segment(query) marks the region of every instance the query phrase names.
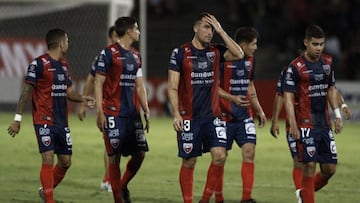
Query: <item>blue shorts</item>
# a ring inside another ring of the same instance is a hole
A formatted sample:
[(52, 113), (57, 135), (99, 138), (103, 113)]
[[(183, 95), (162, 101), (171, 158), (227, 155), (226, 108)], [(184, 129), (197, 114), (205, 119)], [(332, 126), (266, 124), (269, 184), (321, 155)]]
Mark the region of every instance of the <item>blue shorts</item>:
[(289, 131), (287, 129), (286, 134), (287, 141), (290, 151), (291, 155), (294, 159), (294, 157), (298, 157), (297, 144), (297, 140), (293, 138), (289, 135)]
[(231, 150), (232, 146), (234, 139), (235, 141), (239, 147), (246, 143), (251, 143), (256, 144), (256, 130), (255, 125), (253, 119), (249, 118), (244, 120), (238, 121), (240, 120), (235, 120), (226, 123), (227, 144), (227, 150)]
[(218, 118), (200, 118), (202, 119), (185, 120), (183, 121), (184, 127), (184, 131), (177, 133), (178, 147), (178, 156), (182, 158), (189, 158), (194, 157), (201, 156), (203, 152), (208, 152), (211, 148), (216, 147), (223, 147), (225, 148), (227, 144), (227, 140), (225, 126), (225, 122)]
[(133, 117), (104, 116), (106, 117), (107, 125), (103, 134), (104, 138), (105, 147), (108, 155), (119, 154), (126, 156), (134, 154), (141, 151), (149, 151), (140, 115)]
[(297, 146), (298, 150), (298, 155), (299, 161), (304, 162), (311, 162), (328, 163), (337, 164), (337, 157), (336, 146), (334, 136), (332, 130), (328, 128), (312, 128), (314, 129), (306, 128), (299, 128), (300, 132), (300, 139)]
[(55, 154), (70, 155), (72, 154), (72, 143), (70, 130), (68, 126), (52, 126), (45, 124), (35, 124), (34, 126), (36, 135), (37, 137), (38, 145), (40, 153), (53, 150)]

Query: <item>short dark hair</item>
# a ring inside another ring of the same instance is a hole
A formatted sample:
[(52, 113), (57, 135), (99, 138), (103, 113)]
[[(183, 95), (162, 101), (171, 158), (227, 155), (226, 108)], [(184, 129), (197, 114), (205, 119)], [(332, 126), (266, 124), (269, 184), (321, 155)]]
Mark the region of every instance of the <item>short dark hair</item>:
[(114, 33), (115, 27), (115, 26), (111, 26), (108, 30), (108, 37), (111, 38), (112, 36), (113, 31)]
[(135, 23), (137, 23), (137, 19), (134, 17), (119, 17), (115, 22), (115, 28), (116, 34), (120, 37), (121, 37), (125, 34), (127, 30), (133, 28)]
[(210, 15), (210, 13), (206, 12), (202, 12), (197, 16), (195, 17), (194, 21), (194, 25), (198, 23), (200, 22), (198, 21), (201, 21), (203, 17), (206, 17)]
[(324, 38), (325, 36), (325, 34), (323, 30), (320, 26), (316, 25), (310, 25), (306, 28), (305, 35), (305, 39), (318, 38)]
[(259, 36), (258, 32), (257, 31), (254, 27), (240, 27), (235, 31), (234, 38), (237, 43), (245, 42), (246, 43), (251, 43), (253, 40), (258, 38)]
[(66, 32), (63, 30), (58, 28), (54, 28), (54, 29), (49, 30), (46, 35), (46, 41), (48, 49), (49, 50), (57, 47), (62, 39), (64, 39), (66, 35)]

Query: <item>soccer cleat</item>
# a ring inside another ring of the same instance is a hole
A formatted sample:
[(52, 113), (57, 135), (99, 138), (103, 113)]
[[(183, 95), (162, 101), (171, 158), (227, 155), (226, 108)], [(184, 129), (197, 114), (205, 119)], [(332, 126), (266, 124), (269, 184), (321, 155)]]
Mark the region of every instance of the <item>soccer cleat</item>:
[(301, 195), (301, 189), (297, 189), (295, 193), (296, 194), (297, 202), (299, 203), (303, 203)]
[(44, 192), (42, 187), (40, 187), (38, 191), (39, 195), (39, 196), (41, 199), (43, 203), (46, 203)]
[(110, 183), (107, 181), (103, 182), (102, 180), (100, 187), (101, 189), (109, 192), (112, 192), (112, 188)]
[(130, 193), (128, 189), (129, 188), (123, 188), (122, 191), (122, 195), (123, 203), (131, 203)]
[(241, 200), (240, 203), (256, 203), (255, 199), (249, 199), (247, 200)]

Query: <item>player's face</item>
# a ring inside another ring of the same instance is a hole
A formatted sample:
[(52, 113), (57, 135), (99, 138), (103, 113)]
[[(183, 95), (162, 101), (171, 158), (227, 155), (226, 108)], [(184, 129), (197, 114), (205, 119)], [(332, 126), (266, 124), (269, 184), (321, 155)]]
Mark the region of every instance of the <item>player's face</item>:
[(207, 23), (202, 20), (199, 23), (194, 26), (194, 30), (196, 38), (203, 44), (209, 44), (211, 41), (213, 37), (213, 30), (212, 26), (208, 23)]
[(325, 46), (325, 38), (316, 38), (312, 37), (311, 39), (306, 39), (304, 40), (304, 44), (306, 48), (306, 54), (311, 58), (315, 59), (319, 58), (323, 51)]
[(246, 56), (253, 56), (255, 51), (257, 50), (257, 39), (255, 38), (252, 42), (248, 43), (244, 43), (246, 42), (240, 44), (240, 45), (244, 52)]
[(134, 28), (128, 29), (127, 33), (133, 41), (138, 42), (139, 40), (140, 35), (140, 31), (137, 23), (135, 23), (133, 27)]
[(114, 30), (111, 35), (111, 37), (109, 37), (109, 43), (112, 44), (117, 42), (118, 41), (118, 37), (115, 31), (116, 30)]

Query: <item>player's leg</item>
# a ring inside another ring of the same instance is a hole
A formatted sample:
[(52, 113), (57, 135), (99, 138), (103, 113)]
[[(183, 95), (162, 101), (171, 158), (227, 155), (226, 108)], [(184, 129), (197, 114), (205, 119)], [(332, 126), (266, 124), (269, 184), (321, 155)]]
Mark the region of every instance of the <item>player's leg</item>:
[(298, 157), (297, 144), (295, 139), (290, 136), (288, 131), (287, 129), (286, 134), (287, 141), (290, 151), (293, 161), (292, 175), (293, 181), (295, 188), (295, 190), (299, 190), (301, 189), (302, 173), (302, 163), (298, 161)]
[(252, 192), (254, 180), (254, 170), (255, 166), (254, 162), (255, 154), (255, 144), (253, 143), (246, 143), (242, 145), (242, 154), (243, 160), (241, 170), (242, 183), (243, 187), (242, 192), (242, 201), (251, 200), (252, 200)]
[(107, 153), (105, 149), (104, 151), (104, 156), (103, 154), (104, 163), (104, 167), (105, 171), (104, 176), (100, 185), (100, 188), (109, 192), (112, 192), (110, 180), (109, 173), (109, 169), (108, 165), (109, 163)]
[(108, 156), (109, 162), (109, 173), (112, 190), (115, 203), (121, 203), (122, 201), (121, 184), (121, 180), (120, 161), (120, 154), (116, 153), (117, 154), (110, 155)]
[(182, 193), (183, 201), (185, 203), (192, 203), (193, 201), (193, 184), (194, 174), (194, 170), (196, 163), (197, 158), (195, 157), (191, 157), (193, 158), (183, 158), (182, 163), (180, 170), (179, 176), (179, 180)]
[(335, 139), (334, 137), (331, 129), (327, 129), (329, 130), (324, 130), (321, 139), (319, 150), (320, 168), (320, 172), (318, 172), (315, 176), (315, 191), (319, 190), (327, 184), (329, 179), (334, 175), (336, 171), (337, 161), (337, 156)]
[(42, 160), (42, 164), (40, 173), (40, 177), (42, 188), (40, 188), (40, 197), (45, 199), (47, 203), (53, 203), (54, 201), (53, 189), (54, 181), (53, 171), (54, 157), (54, 151), (50, 151), (42, 152), (41, 154)]
[(304, 162), (303, 165), (303, 175), (302, 179), (301, 196), (303, 202), (306, 203), (313, 203), (315, 202), (314, 187), (314, 176), (316, 168), (316, 162)]
[(58, 159), (57, 164), (53, 167), (54, 179), (54, 188), (62, 181), (65, 176), (66, 173), (68, 169), (71, 165), (71, 155), (60, 155), (60, 153), (57, 157)]

